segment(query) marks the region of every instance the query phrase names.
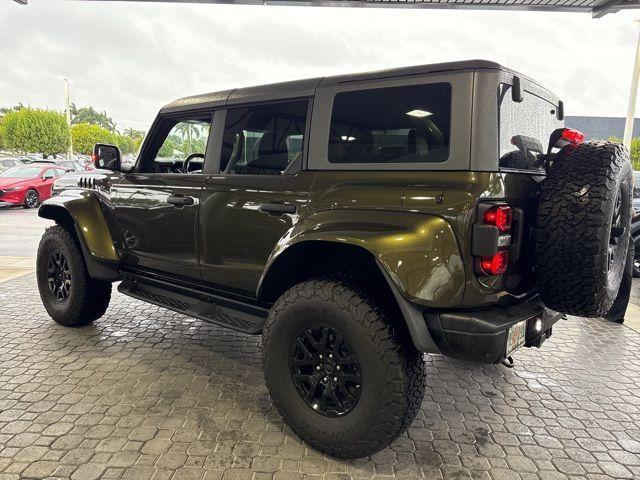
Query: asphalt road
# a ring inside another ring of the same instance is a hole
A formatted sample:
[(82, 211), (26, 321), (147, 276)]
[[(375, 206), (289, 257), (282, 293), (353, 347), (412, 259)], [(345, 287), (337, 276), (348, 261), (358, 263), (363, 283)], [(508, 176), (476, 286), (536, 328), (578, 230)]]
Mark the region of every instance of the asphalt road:
[(40, 239), (46, 227), (52, 224), (52, 222), (38, 217), (36, 209), (25, 209), (21, 207), (0, 207), (0, 256), (35, 257)]
[[(46, 227), (52, 224), (50, 220), (43, 219), (37, 216), (37, 209), (29, 209), (10, 207), (0, 207), (0, 257), (6, 256), (17, 257), (35, 257), (37, 252), (38, 243)], [(640, 279), (634, 279), (634, 283), (632, 291), (631, 300), (634, 304), (640, 306)]]

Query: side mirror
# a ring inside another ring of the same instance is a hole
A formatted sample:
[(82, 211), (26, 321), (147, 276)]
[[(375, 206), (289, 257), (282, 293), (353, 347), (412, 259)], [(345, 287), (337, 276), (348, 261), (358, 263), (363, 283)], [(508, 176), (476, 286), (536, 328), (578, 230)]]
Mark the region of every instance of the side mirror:
[(92, 158), (94, 164), (97, 169), (104, 169), (114, 171), (121, 171), (121, 154), (119, 149), (117, 146), (106, 144), (95, 144), (93, 151)]

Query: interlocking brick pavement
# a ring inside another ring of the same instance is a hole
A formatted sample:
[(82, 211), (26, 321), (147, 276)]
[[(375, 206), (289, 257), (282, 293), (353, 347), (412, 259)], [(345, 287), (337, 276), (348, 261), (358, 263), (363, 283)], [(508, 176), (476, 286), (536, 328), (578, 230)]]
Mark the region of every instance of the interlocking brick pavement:
[(33, 274), (0, 284), (0, 478), (145, 479), (245, 480), (470, 478), (490, 480), (588, 478), (640, 478), (640, 335), (627, 327), (598, 320), (571, 319), (558, 323), (553, 336), (541, 349), (518, 352), (514, 369), (491, 365), (473, 365), (436, 356), (427, 356), (428, 390), (422, 409), (409, 431), (388, 448), (369, 458), (347, 462), (332, 460), (304, 446), (285, 425), (274, 410), (262, 379), (259, 337), (242, 335), (116, 294), (106, 315), (93, 325), (75, 329), (61, 327), (49, 319), (39, 301)]

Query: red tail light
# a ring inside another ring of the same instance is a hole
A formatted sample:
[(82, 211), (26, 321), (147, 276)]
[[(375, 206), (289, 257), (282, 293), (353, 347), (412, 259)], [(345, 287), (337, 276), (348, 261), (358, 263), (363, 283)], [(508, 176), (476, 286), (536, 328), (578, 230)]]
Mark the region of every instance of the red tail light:
[(585, 137), (582, 132), (568, 128), (561, 128), (553, 131), (550, 136), (547, 154), (551, 154), (553, 148), (561, 149), (566, 146), (571, 145), (575, 146), (584, 142)]
[(508, 206), (500, 205), (492, 207), (485, 212), (483, 218), (484, 224), (496, 226), (501, 233), (506, 233), (511, 230), (512, 216), (511, 208)]
[(572, 144), (576, 145), (584, 142), (585, 137), (583, 133), (579, 131), (572, 129), (568, 128), (564, 128), (562, 132), (561, 138), (566, 141)]
[(480, 260), (480, 267), (483, 273), (487, 275), (500, 275), (504, 274), (507, 268), (509, 260), (509, 255), (507, 250), (500, 250), (492, 257), (485, 257)]

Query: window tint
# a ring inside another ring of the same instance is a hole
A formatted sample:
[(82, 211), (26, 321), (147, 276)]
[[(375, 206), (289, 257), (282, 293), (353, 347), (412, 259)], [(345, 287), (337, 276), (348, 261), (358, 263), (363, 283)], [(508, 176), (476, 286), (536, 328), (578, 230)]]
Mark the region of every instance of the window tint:
[(451, 109), (451, 85), (447, 83), (394, 87), (339, 93), (334, 100), (329, 137), (328, 159), (332, 163), (394, 163), (441, 162), (446, 160), (449, 152)]
[(50, 179), (48, 178), (52, 178), (57, 175), (55, 175), (55, 170), (53, 169), (46, 169), (43, 174), (43, 178)]
[(541, 155), (546, 151), (550, 135), (554, 130), (563, 126), (563, 122), (557, 119), (557, 107), (552, 103), (529, 92), (523, 90), (523, 102), (516, 102), (512, 101), (511, 85), (501, 84), (499, 88), (499, 108), (500, 154), (499, 166), (503, 168), (543, 171)]
[(227, 111), (221, 161), (221, 171), (234, 174), (281, 175), (292, 162), (301, 161), (308, 101), (297, 101), (233, 109)]
[[(144, 171), (156, 173), (202, 173), (205, 152), (211, 126), (211, 114), (201, 118), (185, 119), (171, 121), (167, 120), (168, 124), (164, 126), (165, 134), (163, 141), (151, 162), (143, 162)], [(188, 162), (186, 171), (184, 162), (190, 155), (198, 154)]]

